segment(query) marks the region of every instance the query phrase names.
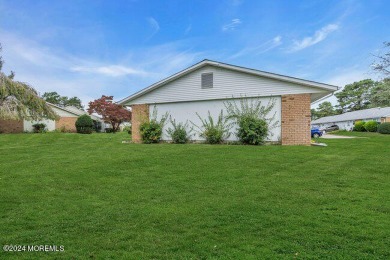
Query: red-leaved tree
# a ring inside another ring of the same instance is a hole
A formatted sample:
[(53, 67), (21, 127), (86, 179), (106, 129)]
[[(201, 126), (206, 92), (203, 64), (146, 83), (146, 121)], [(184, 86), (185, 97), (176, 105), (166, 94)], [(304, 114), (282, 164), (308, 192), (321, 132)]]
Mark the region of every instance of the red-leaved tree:
[(113, 102), (113, 96), (107, 96), (103, 95), (102, 97), (93, 101), (89, 102), (89, 106), (88, 111), (89, 114), (95, 113), (101, 115), (104, 121), (111, 124), (114, 132), (118, 131), (121, 123), (131, 121), (131, 111), (127, 110), (122, 106)]

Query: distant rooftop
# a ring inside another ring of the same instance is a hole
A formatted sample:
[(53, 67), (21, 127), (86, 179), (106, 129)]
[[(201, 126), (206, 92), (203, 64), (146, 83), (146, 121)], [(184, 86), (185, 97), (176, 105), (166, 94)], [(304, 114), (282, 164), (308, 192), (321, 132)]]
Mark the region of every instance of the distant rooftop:
[[(86, 114), (88, 115), (89, 114), (85, 111), (73, 106), (68, 106), (64, 107), (47, 102), (50, 105), (62, 110), (69, 112), (78, 116), (80, 116)], [(94, 114), (90, 115), (92, 119), (98, 121), (102, 121), (102, 118), (96, 115), (92, 115)]]
[(312, 124), (330, 123), (334, 122), (349, 121), (364, 119), (378, 118), (390, 116), (390, 107), (385, 107), (381, 108), (374, 108), (356, 111), (346, 113), (338, 115), (325, 117), (317, 119), (312, 121)]

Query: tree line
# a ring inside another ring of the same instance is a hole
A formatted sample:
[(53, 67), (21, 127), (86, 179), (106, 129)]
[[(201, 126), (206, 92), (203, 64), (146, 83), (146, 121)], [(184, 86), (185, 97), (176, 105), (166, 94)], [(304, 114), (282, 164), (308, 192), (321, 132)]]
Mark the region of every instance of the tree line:
[(390, 42), (385, 42), (384, 44), (385, 54), (376, 56), (377, 60), (372, 66), (373, 70), (379, 73), (383, 76), (383, 79), (376, 81), (370, 79), (366, 79), (346, 85), (343, 89), (335, 94), (338, 104), (333, 106), (328, 100), (319, 104), (317, 109), (311, 109), (312, 120), (314, 120), (322, 117), (335, 115), (353, 111), (377, 107), (390, 107)]

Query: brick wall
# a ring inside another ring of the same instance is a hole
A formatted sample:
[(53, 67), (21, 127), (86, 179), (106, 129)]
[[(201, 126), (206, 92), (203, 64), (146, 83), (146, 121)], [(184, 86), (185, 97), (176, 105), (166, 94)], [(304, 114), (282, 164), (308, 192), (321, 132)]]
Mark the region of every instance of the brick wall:
[(381, 123), (390, 122), (390, 117), (384, 117), (382, 118), (381, 119)]
[(281, 120), (282, 140), (282, 145), (310, 145), (311, 138), (310, 133), (310, 125), (311, 113), (310, 109), (311, 101), (310, 94), (299, 94), (295, 95), (286, 95), (282, 96)]
[(23, 121), (21, 120), (1, 120), (0, 118), (0, 133), (22, 133), (24, 129), (23, 128)]
[(139, 128), (142, 123), (148, 120), (149, 120), (149, 105), (147, 104), (139, 104), (137, 105), (132, 105), (132, 117), (131, 121), (132, 127), (132, 141), (138, 143), (142, 142), (141, 141), (141, 137)]
[(76, 132), (75, 121), (76, 123), (77, 117), (61, 117), (60, 119), (56, 121), (55, 126), (56, 129), (61, 129), (59, 128), (65, 127), (65, 129), (71, 132)]

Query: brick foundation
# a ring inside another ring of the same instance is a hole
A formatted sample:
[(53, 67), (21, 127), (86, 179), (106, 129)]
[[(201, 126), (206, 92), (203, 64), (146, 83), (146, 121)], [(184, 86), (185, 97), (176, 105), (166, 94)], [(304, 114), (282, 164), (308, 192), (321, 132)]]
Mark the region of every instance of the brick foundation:
[(281, 112), (281, 117), (282, 145), (310, 145), (311, 139), (310, 129), (311, 111), (310, 112), (311, 99), (310, 94), (297, 94), (295, 95), (283, 95), (282, 98)]
[(77, 117), (61, 117), (60, 119), (56, 121), (55, 126), (56, 130), (57, 129), (65, 128), (67, 131), (72, 132), (76, 132), (75, 121), (76, 123)]
[(132, 141), (136, 143), (140, 143), (142, 139), (141, 140), (141, 136), (139, 128), (142, 123), (148, 120), (149, 120), (149, 105), (147, 104), (139, 104), (137, 105), (132, 105), (132, 117), (131, 121), (132, 127)]
[(23, 128), (23, 121), (21, 120), (0, 120), (0, 133), (22, 133), (24, 129)]

